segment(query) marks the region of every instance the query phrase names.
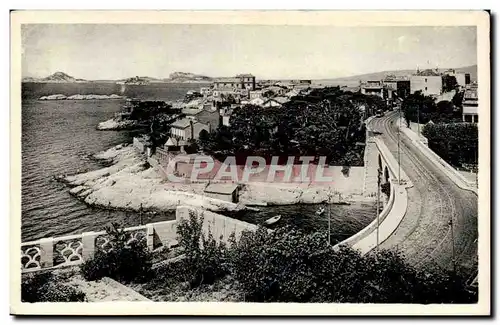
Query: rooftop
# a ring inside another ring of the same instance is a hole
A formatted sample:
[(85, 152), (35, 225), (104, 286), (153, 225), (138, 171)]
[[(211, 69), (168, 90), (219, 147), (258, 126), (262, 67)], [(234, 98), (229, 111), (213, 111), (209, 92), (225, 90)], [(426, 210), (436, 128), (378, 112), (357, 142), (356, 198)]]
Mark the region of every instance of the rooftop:
[(172, 123), (171, 126), (172, 127), (181, 128), (179, 129), (184, 129), (190, 126), (190, 124), (192, 121), (193, 120), (188, 118), (184, 118), (179, 120), (178, 120)]
[(238, 184), (228, 183), (212, 183), (214, 184), (210, 184), (205, 188), (204, 192), (211, 193), (227, 194), (231, 194), (238, 188)]
[(187, 143), (186, 141), (182, 139), (178, 139), (173, 137), (170, 137), (165, 144), (165, 146), (169, 147), (170, 146), (183, 146), (187, 145)]
[(430, 69), (425, 69), (427, 70), (418, 71), (413, 75), (417, 76), (442, 76), (439, 73), (434, 70)]
[(247, 78), (256, 77), (251, 74), (239, 74), (235, 77)]
[(241, 79), (236, 77), (225, 77), (221, 78), (218, 78), (213, 81), (216, 83), (237, 83), (241, 82)]

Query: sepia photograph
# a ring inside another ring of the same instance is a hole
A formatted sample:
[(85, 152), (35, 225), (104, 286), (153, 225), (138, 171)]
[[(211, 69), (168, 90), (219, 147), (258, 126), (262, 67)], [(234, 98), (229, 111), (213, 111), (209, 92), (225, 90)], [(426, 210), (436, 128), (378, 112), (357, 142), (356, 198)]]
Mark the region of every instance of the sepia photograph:
[(11, 16), (11, 189), (11, 314), (67, 314), (354, 315), (488, 315), (490, 311), (490, 16), (485, 11), (325, 12), (244, 11), (208, 12), (88, 12), (12, 11)]

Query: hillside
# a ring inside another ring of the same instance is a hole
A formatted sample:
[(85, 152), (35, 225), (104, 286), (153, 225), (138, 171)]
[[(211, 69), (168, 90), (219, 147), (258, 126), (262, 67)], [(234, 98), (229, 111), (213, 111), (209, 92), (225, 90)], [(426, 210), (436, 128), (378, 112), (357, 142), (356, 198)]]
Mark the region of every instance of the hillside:
[[(384, 71), (352, 76), (348, 77), (330, 79), (326, 79), (314, 80), (315, 83), (325, 84), (332, 85), (343, 85), (352, 86), (359, 85), (359, 81), (375, 80), (379, 80), (383, 79), (386, 75), (405, 76), (415, 73), (415, 69), (409, 69), (405, 70), (398, 70)], [(458, 73), (469, 73), (472, 81), (477, 80), (477, 65), (476, 65), (466, 67), (458, 68), (453, 69)], [(439, 69), (440, 73), (450, 69), (448, 68), (445, 69)]]
[(47, 77), (43, 78), (34, 78), (30, 77), (24, 78), (21, 80), (24, 82), (30, 82), (51, 83), (71, 83), (84, 82), (88, 82), (87, 80), (75, 78), (63, 72), (55, 72), (55, 73)]

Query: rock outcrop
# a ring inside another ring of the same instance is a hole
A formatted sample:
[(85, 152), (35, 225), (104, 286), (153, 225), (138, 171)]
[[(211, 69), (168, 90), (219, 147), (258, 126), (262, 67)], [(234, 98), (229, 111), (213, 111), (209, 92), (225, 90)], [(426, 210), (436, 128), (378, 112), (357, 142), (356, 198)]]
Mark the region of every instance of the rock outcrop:
[(119, 119), (113, 118), (106, 121), (99, 123), (96, 128), (98, 130), (119, 130), (134, 129), (140, 127), (139, 123), (136, 122), (138, 121), (123, 119)]
[(55, 95), (43, 96), (38, 99), (41, 100), (98, 100), (119, 99), (124, 99), (127, 97), (116, 95), (117, 94), (105, 95), (90, 94), (86, 95), (78, 94), (67, 96), (61, 94), (57, 94)]

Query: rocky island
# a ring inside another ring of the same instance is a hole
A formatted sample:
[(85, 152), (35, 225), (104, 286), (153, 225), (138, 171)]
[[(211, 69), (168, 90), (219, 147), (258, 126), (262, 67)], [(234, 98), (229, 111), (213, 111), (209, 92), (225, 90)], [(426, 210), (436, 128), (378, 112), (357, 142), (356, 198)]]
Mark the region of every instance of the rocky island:
[(83, 79), (75, 78), (63, 72), (55, 72), (55, 73), (49, 76), (44, 78), (26, 77), (22, 79), (22, 83), (23, 82), (29, 83), (27, 82), (36, 83), (85, 83), (90, 82), (90, 81)]
[(126, 99), (126, 97), (114, 94), (109, 95), (105, 95), (89, 94), (85, 95), (79, 94), (68, 96), (61, 94), (55, 94), (53, 95), (43, 96), (38, 99), (41, 100), (97, 100), (118, 99)]

